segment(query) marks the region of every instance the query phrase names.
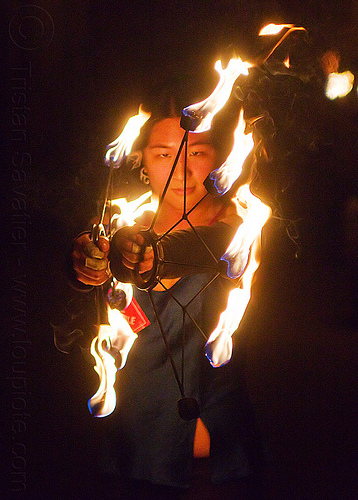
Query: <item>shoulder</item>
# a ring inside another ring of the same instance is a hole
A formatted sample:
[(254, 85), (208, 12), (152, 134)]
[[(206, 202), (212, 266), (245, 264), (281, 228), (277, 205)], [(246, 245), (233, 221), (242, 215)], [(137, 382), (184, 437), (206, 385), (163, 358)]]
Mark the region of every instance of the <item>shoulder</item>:
[(234, 228), (236, 228), (240, 226), (243, 221), (241, 217), (237, 214), (237, 210), (234, 202), (232, 201), (225, 205), (219, 213), (215, 221), (216, 222), (223, 222), (229, 225)]

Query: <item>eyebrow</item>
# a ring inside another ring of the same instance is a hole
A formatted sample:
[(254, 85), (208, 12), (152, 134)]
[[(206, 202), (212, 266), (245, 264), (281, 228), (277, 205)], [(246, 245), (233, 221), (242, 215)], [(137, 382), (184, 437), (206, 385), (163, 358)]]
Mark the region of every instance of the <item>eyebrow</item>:
[(150, 145), (149, 148), (152, 149), (158, 148), (165, 149), (170, 149), (174, 146), (169, 146), (171, 145), (158, 143), (156, 144)]
[[(195, 141), (188, 144), (189, 149), (192, 146), (207, 146), (205, 145), (212, 146), (213, 144), (213, 143), (209, 141)], [(159, 143), (157, 144), (153, 144), (149, 146), (150, 149), (161, 148), (166, 149), (170, 149), (174, 146), (170, 146), (170, 144), (163, 144)]]
[(200, 145), (208, 145), (212, 146), (213, 145), (211, 141), (209, 140), (196, 140), (198, 141), (193, 141), (188, 144), (188, 147)]
[[(171, 149), (175, 146), (165, 143), (155, 143), (153, 144), (148, 146), (150, 150), (151, 149)], [(206, 145), (213, 146), (212, 142), (209, 140), (205, 140), (199, 139), (201, 140), (194, 141), (189, 144), (188, 143), (188, 148), (195, 146), (202, 145)]]

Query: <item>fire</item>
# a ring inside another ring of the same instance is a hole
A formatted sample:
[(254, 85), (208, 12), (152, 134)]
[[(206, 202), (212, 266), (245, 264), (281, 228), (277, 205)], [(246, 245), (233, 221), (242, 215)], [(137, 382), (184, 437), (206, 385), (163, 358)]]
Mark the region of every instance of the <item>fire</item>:
[[(215, 367), (221, 366), (230, 360), (232, 352), (232, 335), (239, 326), (251, 296), (251, 286), (254, 274), (259, 265), (259, 256), (261, 244), (261, 235), (262, 229), (270, 216), (271, 210), (258, 198), (251, 193), (249, 184), (244, 184), (238, 190), (234, 199), (238, 214), (243, 220), (228, 248), (221, 259), (229, 264), (227, 273), (230, 278), (239, 279), (237, 288), (233, 289), (229, 295), (226, 309), (221, 315), (217, 326), (208, 339), (206, 346), (206, 354), (211, 364)], [(245, 135), (245, 122), (241, 111), (238, 125), (235, 131), (233, 149), (225, 163), (218, 169), (212, 172), (210, 176), (219, 194), (226, 193), (241, 173), (243, 163), (252, 150), (254, 144), (252, 134)]]
[(108, 145), (108, 149), (104, 159), (108, 165), (112, 159), (115, 165), (119, 166), (123, 159), (125, 155), (128, 155), (131, 149), (133, 143), (139, 133), (140, 129), (144, 124), (150, 117), (150, 113), (143, 111), (140, 105), (138, 112), (138, 114), (133, 116), (129, 119), (122, 132), (113, 142)]
[(254, 274), (258, 267), (260, 262), (259, 258), (261, 245), (261, 235), (262, 229), (270, 216), (272, 210), (251, 193), (249, 183), (239, 187), (236, 198), (237, 211), (243, 220), (222, 259), (228, 263), (228, 276), (232, 278), (239, 278), (238, 287), (232, 290), (229, 295), (226, 309), (221, 315), (217, 326), (208, 339), (206, 346), (206, 355), (214, 367), (219, 367), (225, 364), (230, 360), (232, 352), (232, 334), (237, 330), (251, 297), (251, 286)]
[[(99, 330), (98, 334), (93, 340), (91, 346), (91, 353), (95, 360), (96, 364), (94, 368), (99, 377), (100, 383), (99, 387), (95, 395), (90, 399), (88, 404), (91, 413), (96, 416), (103, 417), (108, 415), (113, 412), (116, 406), (116, 394), (114, 389), (114, 385), (116, 377), (116, 372), (124, 367), (130, 350), (137, 336), (132, 330), (127, 321), (126, 316), (116, 309), (112, 309), (108, 306), (108, 316), (109, 324), (101, 324)], [(111, 227), (118, 229), (126, 225), (133, 225), (136, 219), (145, 211), (150, 211), (155, 212), (158, 204), (157, 200), (152, 201), (148, 201), (152, 193), (149, 191), (138, 198), (129, 202), (125, 198), (121, 198), (112, 200), (112, 204), (119, 207), (120, 213), (113, 216), (111, 222)], [(133, 286), (127, 283), (123, 283), (113, 280), (114, 286), (116, 290), (123, 290), (126, 297), (126, 308), (132, 300), (133, 294)], [(116, 366), (116, 360), (120, 357), (119, 367)]]
[(352, 90), (354, 81), (354, 75), (350, 71), (346, 71), (342, 73), (338, 73), (334, 72), (329, 74), (327, 78), (326, 89), (325, 94), (330, 100), (334, 100), (338, 97), (344, 97)]
[[(228, 248), (221, 258), (229, 264), (227, 273), (230, 278), (239, 279), (237, 288), (233, 289), (229, 295), (226, 309), (221, 315), (217, 326), (209, 337), (206, 346), (206, 355), (213, 367), (219, 367), (225, 364), (231, 359), (232, 349), (232, 335), (239, 326), (251, 296), (251, 286), (254, 274), (260, 264), (259, 256), (261, 245), (261, 235), (262, 229), (270, 216), (272, 210), (251, 193), (249, 184), (244, 184), (238, 190), (234, 199), (237, 208), (237, 212), (243, 220)], [(220, 168), (211, 172), (210, 177), (219, 195), (226, 193), (241, 174), (243, 165), (254, 146), (252, 134), (245, 134), (245, 121), (241, 110), (234, 136), (234, 146), (228, 158)], [(230, 96), (234, 82), (239, 74), (244, 73), (243, 68), (247, 71), (251, 64), (243, 63), (240, 59), (235, 71), (231, 71), (230, 76), (221, 74), (220, 81), (213, 93), (206, 100), (183, 109), (183, 113), (202, 119), (195, 131), (209, 130), (214, 114), (223, 107)], [(286, 27), (291, 28), (292, 25), (285, 25), (280, 28)]]
[[(277, 25), (272, 23), (267, 25), (259, 31), (259, 36), (270, 36), (279, 34), (282, 30), (286, 29), (286, 30), (279, 40), (275, 44), (265, 56), (258, 59), (257, 63), (262, 64), (268, 60), (269, 58), (281, 44), (290, 34), (291, 32), (296, 31), (306, 31), (305, 28), (301, 27), (294, 26), (293, 24), (283, 24)], [(289, 67), (289, 61), (287, 58), (284, 62), (285, 67)]]
[(281, 32), (284, 28), (288, 28), (289, 29), (293, 27), (295, 25), (291, 24), (276, 24), (270, 23), (261, 29), (258, 36), (262, 36), (275, 35)]
[[(217, 367), (224, 365), (230, 360), (232, 352), (232, 336), (239, 326), (251, 297), (251, 288), (254, 275), (260, 263), (261, 233), (264, 226), (271, 214), (270, 208), (251, 192), (249, 183), (240, 186), (233, 200), (236, 204), (238, 214), (243, 220), (225, 253), (221, 259), (227, 262), (227, 273), (229, 277), (237, 280), (237, 286), (229, 294), (226, 309), (220, 316), (217, 326), (210, 335), (206, 345), (206, 354), (212, 366)], [(109, 414), (115, 409), (116, 397), (114, 386), (117, 369), (113, 355), (116, 351), (120, 356), (120, 369), (125, 365), (128, 354), (137, 336), (133, 331), (121, 311), (108, 309), (109, 325), (101, 325), (97, 337), (92, 341), (91, 352), (96, 361), (95, 369), (100, 379), (99, 389), (89, 402), (90, 411), (97, 416), (104, 416)], [(219, 82), (210, 96), (204, 100), (183, 109), (183, 114), (197, 123), (193, 132), (204, 132), (210, 129), (213, 117), (225, 105), (231, 94), (234, 83), (240, 75), (248, 75), (248, 70), (255, 65), (233, 57), (224, 70), (219, 59), (214, 66), (219, 75)], [(254, 144), (252, 134), (245, 134), (245, 120), (241, 111), (234, 137), (234, 146), (228, 158), (220, 168), (209, 174), (218, 194), (222, 195), (231, 189), (235, 182), (240, 176), (244, 163), (253, 150)], [(130, 119), (119, 137), (109, 145), (105, 159), (107, 164), (113, 162), (117, 167), (130, 151), (133, 143), (143, 125), (151, 115), (142, 111), (140, 106), (138, 114)], [(130, 202), (123, 198), (112, 200), (111, 204), (119, 207), (120, 213), (113, 216), (110, 226), (115, 230), (126, 225), (133, 225), (137, 217), (147, 210), (156, 212), (158, 204), (150, 191)], [(257, 60), (254, 64), (261, 64), (266, 61), (286, 37), (293, 31), (306, 29), (290, 24), (269, 24), (260, 31), (259, 36), (276, 35), (285, 29), (284, 34), (265, 57)], [(122, 289), (129, 284), (117, 283), (116, 287)], [(283, 63), (289, 68), (290, 62), (288, 57)], [(132, 289), (126, 292), (131, 298)]]
[[(100, 384), (97, 391), (88, 402), (89, 409), (92, 414), (98, 417), (103, 417), (112, 413), (116, 405), (116, 393), (114, 387), (117, 369), (115, 362), (119, 354), (120, 358), (120, 365), (118, 369), (122, 369), (126, 362), (128, 354), (137, 336), (133, 331), (120, 311), (108, 307), (108, 314), (109, 324), (104, 324), (100, 325), (98, 334), (92, 342), (91, 347), (91, 353), (95, 359), (96, 363), (94, 368), (98, 375), (100, 380)], [(110, 351), (116, 351), (116, 358), (111, 355)]]
[(183, 114), (190, 117), (200, 118), (200, 124), (195, 128), (194, 132), (202, 132), (210, 130), (212, 120), (216, 113), (224, 106), (231, 94), (233, 85), (240, 74), (248, 75), (248, 69), (253, 66), (250, 63), (242, 61), (241, 58), (234, 58), (229, 61), (227, 68), (223, 69), (221, 61), (219, 59), (215, 64), (215, 70), (219, 73), (220, 77), (218, 84), (210, 96), (203, 101), (184, 108)]
[(120, 210), (120, 213), (113, 216), (111, 222), (112, 227), (115, 227), (116, 230), (124, 226), (131, 226), (135, 224), (135, 220), (139, 217), (146, 211), (156, 212), (158, 207), (158, 199), (151, 199), (152, 191), (148, 191), (136, 199), (129, 202), (124, 198), (113, 199), (111, 203), (113, 206), (117, 206)]
[(321, 61), (321, 65), (326, 77), (326, 85), (325, 94), (331, 101), (339, 97), (344, 97), (352, 90), (354, 82), (354, 76), (349, 70), (341, 73), (339, 71), (340, 59), (340, 55), (337, 51), (329, 50), (323, 54)]
[[(116, 407), (116, 394), (114, 388), (117, 370), (123, 368), (126, 362), (128, 354), (137, 336), (132, 330), (125, 317), (119, 310), (108, 307), (108, 316), (109, 324), (100, 324), (98, 335), (93, 340), (91, 346), (91, 353), (95, 360), (96, 364), (94, 368), (98, 375), (100, 380), (99, 388), (93, 397), (89, 400), (88, 405), (91, 413), (99, 417), (108, 416)], [(140, 106), (138, 114), (130, 118), (119, 137), (109, 145), (105, 158), (105, 163), (110, 164), (120, 165), (125, 155), (129, 153), (135, 140), (139, 133), (140, 129), (149, 118), (151, 113), (144, 113)], [(120, 213), (113, 216), (109, 227), (117, 229), (125, 225), (133, 225), (136, 218), (146, 210), (156, 211), (156, 202), (146, 202), (151, 196), (151, 190), (130, 203), (124, 198), (112, 200), (111, 204), (119, 206)], [(113, 280), (114, 288), (125, 291), (127, 306), (132, 299), (133, 293), (132, 285), (121, 283)], [(120, 358), (118, 369), (115, 361)], [(104, 205), (102, 217), (103, 218), (106, 203)]]
[(238, 123), (234, 135), (234, 145), (232, 150), (228, 157), (222, 166), (210, 173), (209, 177), (214, 183), (215, 188), (219, 194), (224, 194), (230, 189), (232, 185), (237, 179), (241, 173), (243, 164), (248, 155), (252, 149), (254, 144), (252, 134), (245, 134), (245, 121), (243, 115), (243, 110), (241, 110)]
[[(239, 188), (234, 199), (237, 207), (237, 212), (243, 220), (222, 259), (228, 263), (228, 276), (232, 278), (239, 278), (237, 287), (229, 295), (226, 310), (221, 314), (218, 325), (209, 337), (206, 346), (206, 354), (212, 366), (219, 367), (231, 360), (232, 348), (232, 335), (239, 325), (243, 316), (251, 296), (251, 286), (254, 274), (259, 265), (259, 254), (261, 243), (261, 231), (270, 216), (271, 210), (258, 198), (251, 193), (248, 183)], [(203, 101), (185, 108), (182, 114), (200, 120), (195, 130), (196, 132), (209, 130), (214, 115), (225, 105), (231, 94), (233, 85), (240, 74), (248, 74), (248, 70), (252, 65), (239, 59), (232, 59), (225, 70), (222, 69), (221, 61), (217, 61), (215, 68), (220, 74), (220, 80), (217, 86), (209, 97)], [(238, 125), (234, 134), (234, 146), (228, 158), (220, 168), (210, 173), (210, 177), (219, 195), (226, 193), (240, 176), (244, 162), (254, 146), (252, 134), (245, 134), (245, 121), (241, 110)], [(281, 25), (275, 27), (277, 34), (285, 27), (289, 29), (282, 39), (286, 37), (291, 30), (304, 28), (295, 28), (291, 25)], [(270, 25), (270, 30), (263, 30), (262, 34), (272, 34), (274, 25)]]

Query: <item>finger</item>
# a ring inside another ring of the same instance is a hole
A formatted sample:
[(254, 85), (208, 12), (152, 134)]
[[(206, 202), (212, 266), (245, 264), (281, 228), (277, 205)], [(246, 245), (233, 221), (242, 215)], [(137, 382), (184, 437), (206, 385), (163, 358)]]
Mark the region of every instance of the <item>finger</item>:
[(97, 244), (97, 245), (101, 251), (105, 253), (109, 251), (110, 245), (108, 238), (104, 237), (105, 236), (100, 236), (98, 241)]
[(132, 261), (127, 259), (123, 254), (122, 257), (122, 264), (129, 269), (131, 269), (133, 270), (137, 264), (137, 262), (132, 262)]
[(146, 246), (145, 251), (142, 257), (142, 261), (154, 260), (154, 255), (153, 248), (151, 247), (147, 247)]
[(153, 268), (153, 262), (151, 261), (136, 263), (129, 261), (123, 257), (122, 261), (123, 265), (129, 269), (133, 270), (137, 269), (139, 273), (143, 273), (149, 271)]
[(105, 272), (95, 276), (89, 276), (85, 273), (76, 273), (76, 276), (78, 280), (87, 285), (98, 286), (99, 286), (103, 284), (107, 281), (109, 277), (107, 273)]
[(140, 254), (133, 253), (124, 251), (122, 252), (122, 256), (124, 259), (132, 264), (136, 264), (136, 263), (140, 262), (141, 258)]
[(145, 241), (143, 236), (139, 233), (136, 233), (132, 235), (133, 240), (137, 242), (140, 245), (144, 245)]
[(92, 241), (90, 241), (85, 245), (84, 250), (85, 254), (92, 258), (97, 259), (102, 259), (105, 255), (105, 253), (99, 249), (97, 245)]
[(87, 268), (97, 271), (103, 270), (107, 269), (108, 263), (109, 262), (105, 259), (99, 259), (87, 257), (84, 262), (84, 266)]
[(74, 242), (72, 254), (74, 258), (77, 258), (82, 257), (80, 256), (84, 254), (84, 249), (89, 242), (91, 241), (90, 238), (89, 234), (86, 233), (77, 238)]
[(75, 242), (73, 248), (72, 255), (73, 259), (84, 259), (86, 254), (87, 255), (93, 258), (102, 258), (108, 254), (109, 249), (110, 245), (108, 239), (104, 237), (100, 237), (100, 238), (96, 245), (92, 240), (91, 241), (88, 234), (80, 236)]
[(85, 233), (76, 238), (74, 244), (76, 245), (83, 246), (89, 242), (90, 241), (91, 241), (90, 233)]
[(122, 242), (122, 252), (123, 254), (126, 250), (127, 253), (140, 254), (142, 250), (142, 247), (134, 241), (130, 239), (124, 239)]
[(74, 247), (76, 248), (73, 249), (72, 256), (73, 261), (83, 259), (84, 257), (84, 255), (81, 248)]
[(143, 273), (149, 271), (153, 268), (153, 260), (149, 260), (151, 261), (143, 261), (139, 263), (138, 269), (139, 273)]
[(134, 261), (133, 259), (127, 259), (123, 254), (122, 257), (122, 263), (129, 269), (138, 269), (138, 272), (141, 273), (151, 270), (153, 267), (153, 258), (152, 258), (145, 260), (139, 262), (138, 260)]
[[(143, 261), (153, 260), (154, 256), (154, 253), (152, 247), (147, 247), (143, 248), (144, 247), (141, 248), (142, 252), (140, 253), (134, 253), (130, 251), (122, 251), (122, 256), (124, 256), (129, 262), (133, 263), (137, 263)], [(144, 249), (144, 253), (142, 253), (143, 251)]]
[(77, 279), (83, 283), (89, 285), (99, 286), (107, 281), (109, 277), (108, 270), (96, 271), (89, 268), (82, 267), (75, 269)]

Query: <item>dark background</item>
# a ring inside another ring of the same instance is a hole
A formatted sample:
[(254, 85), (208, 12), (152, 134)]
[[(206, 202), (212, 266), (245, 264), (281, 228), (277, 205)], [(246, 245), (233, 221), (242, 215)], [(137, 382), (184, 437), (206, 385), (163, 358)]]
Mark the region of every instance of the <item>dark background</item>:
[[(97, 213), (106, 178), (103, 157), (106, 145), (116, 137), (129, 116), (135, 113), (145, 91), (179, 72), (194, 72), (200, 85), (212, 91), (217, 81), (213, 66), (218, 57), (227, 60), (234, 50), (245, 59), (262, 48), (256, 34), (267, 22), (291, 22), (309, 30), (304, 49), (296, 48), (297, 65), (311, 76), (319, 74), (319, 59), (326, 50), (337, 50), (341, 56), (340, 71), (350, 69), (358, 79), (357, 41), (358, 9), (354, 2), (275, 2), (219, 0), (215, 1), (153, 2), (40, 2), (25, 8), (26, 2), (6, 2), (5, 7), (7, 50), (4, 55), (7, 114), (4, 123), (7, 153), (4, 245), (10, 252), (5, 267), (4, 358), (5, 375), (4, 408), (6, 445), (2, 458), (6, 474), (6, 498), (69, 498), (69, 484), (76, 499), (91, 494), (105, 419), (91, 419), (86, 404), (96, 389), (96, 375), (82, 353), (62, 354), (53, 347), (53, 327), (75, 315), (73, 298), (64, 281), (62, 266), (72, 238), (85, 227), (89, 218)], [(264, 490), (269, 498), (357, 498), (357, 315), (357, 119), (358, 101), (356, 85), (349, 97), (330, 103), (323, 97), (319, 76), (293, 84), (281, 80), (268, 86), (271, 98), (262, 87), (262, 102), (268, 105), (279, 130), (271, 150), (274, 160), (261, 171), (261, 190), (274, 206), (274, 216), (264, 232), (263, 260), (253, 290), (253, 297), (236, 339), (244, 358), (243, 369), (269, 461), (264, 473)]]

